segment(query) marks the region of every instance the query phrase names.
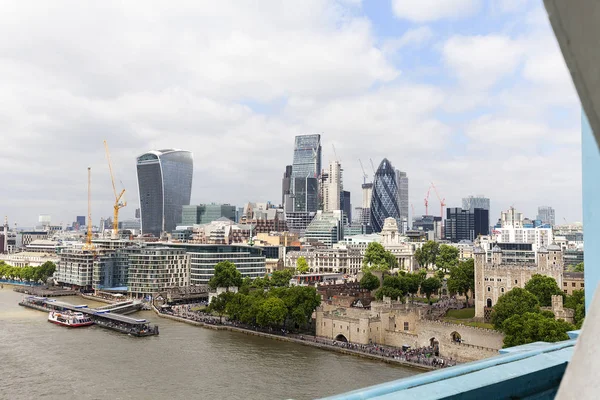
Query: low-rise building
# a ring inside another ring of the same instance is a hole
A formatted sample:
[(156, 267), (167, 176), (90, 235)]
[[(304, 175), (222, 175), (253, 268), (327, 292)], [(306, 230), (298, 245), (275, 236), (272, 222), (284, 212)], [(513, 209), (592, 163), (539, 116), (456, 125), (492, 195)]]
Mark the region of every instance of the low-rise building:
[(342, 245), (332, 249), (314, 249), (289, 252), (285, 260), (285, 268), (295, 268), (297, 265), (298, 258), (303, 257), (306, 259), (310, 272), (318, 274), (323, 273), (338, 273), (354, 275), (358, 273), (362, 268), (362, 262), (363, 256), (359, 250)]
[(58, 255), (54, 252), (48, 253), (26, 251), (24, 252), (15, 253), (9, 254), (0, 254), (0, 261), (3, 261), (7, 264), (16, 267), (24, 267), (28, 266), (37, 267), (43, 264), (48, 261), (58, 264), (60, 259)]
[(342, 239), (344, 235), (343, 226), (343, 214), (341, 210), (326, 212), (319, 210), (314, 218), (305, 230), (305, 239), (310, 242), (319, 242), (330, 247)]
[(572, 295), (574, 290), (584, 290), (584, 272), (563, 272), (563, 281), (561, 289), (562, 289), (564, 293), (568, 295)]

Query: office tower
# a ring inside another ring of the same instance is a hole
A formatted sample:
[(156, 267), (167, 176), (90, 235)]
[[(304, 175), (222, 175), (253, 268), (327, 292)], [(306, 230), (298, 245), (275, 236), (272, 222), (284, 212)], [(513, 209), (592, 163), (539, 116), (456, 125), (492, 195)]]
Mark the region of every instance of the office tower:
[(81, 227), (86, 225), (86, 217), (84, 216), (77, 216), (76, 218), (76, 222), (77, 226)]
[(341, 164), (337, 161), (330, 161), (327, 177), (323, 185), (323, 210), (327, 212), (341, 209), (342, 191), (342, 171)]
[[(293, 210), (297, 212), (307, 212), (316, 211), (318, 207), (318, 178), (321, 171), (321, 147), (319, 134), (301, 135), (295, 137), (295, 143), (291, 179), (291, 185), (290, 190), (294, 197), (295, 202)], [(312, 203), (313, 197), (315, 199), (313, 210)]]
[(373, 189), (373, 183), (362, 183), (362, 203), (360, 219), (360, 223), (363, 225), (371, 225), (371, 213), (370, 209), (372, 197)]
[(490, 199), (485, 197), (484, 195), (480, 195), (474, 196), (471, 195), (462, 199), (462, 210), (468, 210), (473, 212), (475, 208), (479, 208), (490, 211)]
[(190, 226), (200, 224), (207, 224), (224, 217), (233, 221), (235, 221), (237, 212), (236, 207), (228, 204), (216, 204), (187, 205), (182, 205), (181, 226)]
[(136, 208), (135, 211), (135, 217), (136, 219), (140, 219), (141, 214), (140, 212), (140, 208)]
[(287, 165), (286, 168), (282, 181), (282, 205), (283, 207), (286, 203), (286, 195), (290, 195), (291, 191), (291, 183), (292, 169), (292, 165)]
[(341, 200), (341, 209), (343, 212), (345, 216), (347, 223), (350, 223), (352, 220), (352, 212), (351, 197), (351, 193), (348, 191), (342, 191)]
[(555, 211), (552, 207), (548, 206), (539, 206), (538, 209), (537, 220), (542, 220), (540, 221), (544, 224), (555, 225)]
[(481, 208), (476, 208), (472, 211), (460, 208), (447, 208), (447, 216), (445, 224), (445, 239), (446, 239), (452, 242), (458, 242), (462, 240), (468, 240), (473, 241), (480, 235), (485, 235), (489, 234), (489, 211)]
[(409, 181), (406, 173), (398, 170), (396, 172), (397, 177), (398, 195), (399, 200), (398, 201), (400, 213), (400, 217), (401, 225), (399, 225), (401, 231), (404, 232), (408, 229), (409, 213)]
[(371, 215), (371, 224), (373, 228), (373, 232), (381, 232), (385, 219), (391, 217), (395, 219), (400, 226), (400, 213), (398, 201), (398, 192), (396, 172), (391, 163), (387, 159), (383, 159), (375, 173), (371, 203), (370, 207)]
[(137, 158), (137, 172), (141, 217), (141, 229), (143, 234), (151, 234), (158, 237), (164, 232), (172, 232), (181, 218), (182, 206), (190, 204), (193, 170), (193, 157), (191, 152), (182, 150), (170, 149), (149, 151)]

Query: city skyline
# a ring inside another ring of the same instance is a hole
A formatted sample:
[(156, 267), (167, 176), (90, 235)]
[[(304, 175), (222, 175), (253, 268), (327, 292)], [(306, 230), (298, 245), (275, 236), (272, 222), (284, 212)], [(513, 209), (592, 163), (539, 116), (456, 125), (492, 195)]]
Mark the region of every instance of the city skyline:
[[(51, 214), (53, 223), (71, 224), (76, 215), (86, 215), (86, 167), (92, 166), (92, 220), (110, 216), (113, 202), (109, 174), (101, 143), (105, 139), (111, 143), (113, 168), (126, 189), (129, 206), (121, 210), (123, 220), (132, 217), (137, 203), (134, 156), (150, 148), (176, 147), (190, 149), (197, 157), (192, 203), (220, 202), (241, 205), (249, 201), (279, 201), (282, 169), (289, 164), (295, 135), (320, 132), (325, 166), (334, 157), (331, 144), (335, 144), (344, 172), (344, 189), (352, 192), (352, 204), (360, 205), (362, 176), (359, 157), (371, 175), (368, 159), (389, 158), (410, 177), (410, 199), (417, 215), (424, 214), (423, 198), (432, 180), (449, 207), (460, 207), (463, 196), (484, 192), (492, 201), (491, 217), (513, 205), (532, 219), (540, 205), (549, 203), (556, 211), (556, 223), (581, 221), (580, 106), (540, 3), (523, 1), (518, 10), (507, 1), (492, 5), (474, 1), (427, 11), (415, 4), (409, 12), (394, 2), (344, 1), (332, 2), (300, 2), (292, 14), (275, 5), (268, 12), (226, 3), (211, 6), (209, 19), (204, 8), (190, 6), (185, 19), (175, 11), (153, 5), (149, 14), (139, 14), (133, 5), (109, 5), (92, 16), (83, 5), (71, 6), (69, 16), (61, 12), (60, 1), (51, 8), (43, 8), (45, 18), (22, 6), (10, 10), (16, 20), (27, 19), (31, 23), (2, 26), (3, 40), (10, 45), (0, 65), (5, 69), (4, 93), (13, 93), (5, 111), (6, 146), (1, 150), (3, 166), (12, 173), (4, 186), (9, 195), (0, 199), (0, 211), (19, 226), (35, 226), (39, 214)], [(134, 52), (129, 41), (117, 40), (128, 28), (149, 44), (142, 55)], [(64, 55), (55, 64), (47, 60), (53, 53)], [(83, 33), (73, 19), (93, 28)], [(219, 26), (209, 23), (216, 16), (225, 16)], [(162, 29), (148, 30), (150, 19)], [(239, 65), (253, 66), (242, 75)], [(110, 30), (100, 21), (113, 20)], [(198, 38), (192, 48), (186, 37)], [(509, 180), (510, 190), (497, 183)], [(179, 45), (164, 47), (164, 39)]]

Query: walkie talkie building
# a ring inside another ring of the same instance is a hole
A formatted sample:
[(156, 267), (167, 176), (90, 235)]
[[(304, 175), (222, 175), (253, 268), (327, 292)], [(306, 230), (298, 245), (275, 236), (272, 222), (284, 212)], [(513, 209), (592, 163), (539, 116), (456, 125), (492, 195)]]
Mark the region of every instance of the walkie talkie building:
[(137, 172), (141, 217), (141, 229), (143, 234), (151, 234), (158, 237), (164, 232), (172, 232), (181, 220), (182, 214), (182, 206), (190, 204), (192, 182), (193, 176), (193, 157), (191, 152), (177, 149), (165, 149), (146, 152), (137, 158)]
[(381, 232), (385, 219), (389, 217), (395, 218), (399, 226), (401, 225), (398, 190), (398, 181), (396, 175), (396, 171), (392, 165), (387, 159), (383, 159), (378, 168), (375, 174), (373, 185), (370, 210), (371, 212), (371, 224), (374, 232)]

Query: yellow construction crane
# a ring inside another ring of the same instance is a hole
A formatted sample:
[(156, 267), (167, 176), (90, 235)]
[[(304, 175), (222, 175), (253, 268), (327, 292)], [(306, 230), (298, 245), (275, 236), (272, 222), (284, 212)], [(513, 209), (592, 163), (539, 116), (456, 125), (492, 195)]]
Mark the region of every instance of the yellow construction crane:
[(113, 239), (118, 239), (118, 218), (119, 210), (127, 205), (127, 203), (121, 200), (125, 192), (125, 188), (119, 193), (117, 193), (112, 167), (107, 141), (105, 139), (104, 145), (108, 162), (111, 179), (115, 200), (113, 214), (113, 227), (111, 237)]
[(87, 229), (86, 242), (82, 249), (92, 251), (96, 248), (92, 243), (92, 229), (91, 206), (91, 167), (88, 167), (88, 208), (87, 225)]

